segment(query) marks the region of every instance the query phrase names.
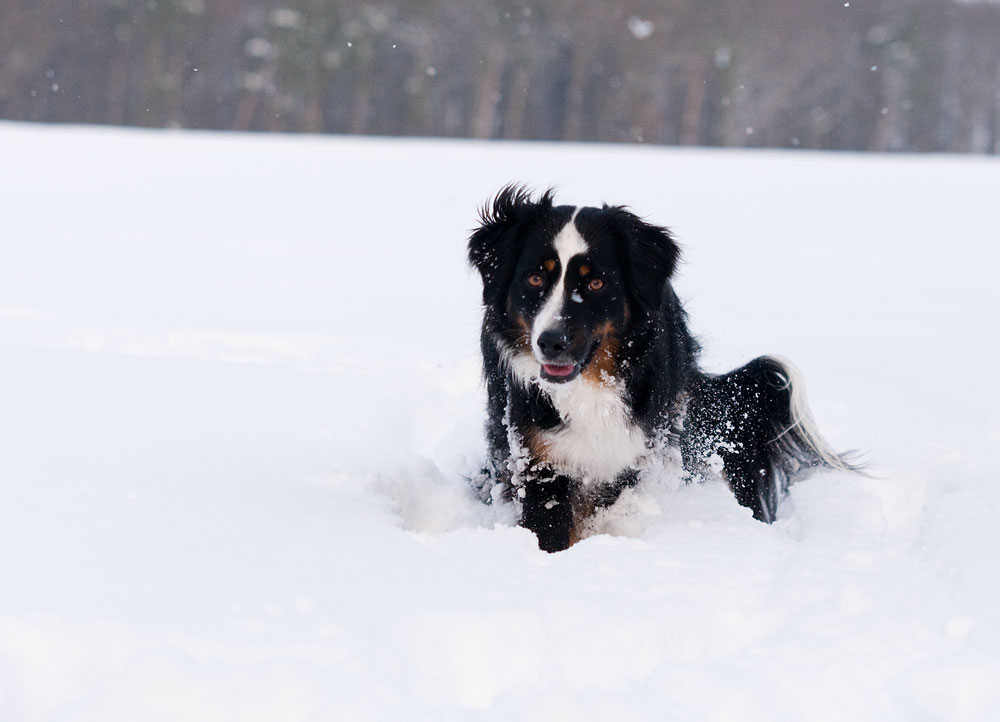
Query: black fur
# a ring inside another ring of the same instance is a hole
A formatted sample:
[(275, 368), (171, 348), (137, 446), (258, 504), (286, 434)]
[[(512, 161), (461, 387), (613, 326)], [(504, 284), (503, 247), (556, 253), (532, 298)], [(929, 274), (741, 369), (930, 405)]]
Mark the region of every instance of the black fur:
[[(681, 254), (668, 229), (646, 223), (622, 206), (584, 207), (554, 206), (552, 190), (535, 200), (523, 187), (507, 186), (481, 211), (481, 223), (469, 239), (469, 260), (482, 275), (484, 312), (481, 343), (488, 398), (487, 438), (490, 457), (479, 486), (483, 499), (510, 498), (520, 505), (520, 523), (537, 534), (541, 549), (558, 552), (573, 543), (579, 525), (595, 507), (613, 503), (623, 489), (637, 482), (642, 459), (671, 447), (678, 449), (689, 479), (711, 473), (720, 465), (739, 503), (751, 509), (756, 519), (771, 522), (787, 486), (814, 467), (856, 468), (830, 450), (816, 431), (804, 405), (797, 400), (791, 367), (775, 358), (761, 357), (728, 374), (713, 376), (698, 370), (698, 345), (688, 328), (686, 314), (669, 281)], [(593, 432), (560, 398), (565, 389), (600, 388), (604, 400), (612, 389), (624, 410), (623, 425), (608, 428), (610, 454), (630, 447), (626, 427), (642, 437), (646, 451), (623, 464), (565, 457), (591, 440), (602, 443), (606, 437), (583, 436), (566, 446), (552, 440)], [(587, 252), (557, 259), (555, 239), (571, 221)], [(558, 289), (563, 289), (546, 321), (548, 329), (536, 328), (534, 322)]]

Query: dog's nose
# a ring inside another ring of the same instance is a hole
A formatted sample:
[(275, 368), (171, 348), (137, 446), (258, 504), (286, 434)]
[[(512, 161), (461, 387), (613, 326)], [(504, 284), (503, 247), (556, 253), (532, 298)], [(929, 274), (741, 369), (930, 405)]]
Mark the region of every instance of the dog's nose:
[(556, 356), (566, 351), (569, 347), (570, 343), (568, 337), (564, 332), (557, 330), (547, 330), (538, 337), (538, 345), (543, 354), (547, 356)]

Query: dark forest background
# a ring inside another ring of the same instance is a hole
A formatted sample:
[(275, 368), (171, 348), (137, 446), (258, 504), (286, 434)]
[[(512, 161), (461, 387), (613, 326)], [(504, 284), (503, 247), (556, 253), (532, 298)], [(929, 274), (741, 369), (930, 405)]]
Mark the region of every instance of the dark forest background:
[(1000, 152), (1000, 4), (945, 0), (535, 0), (371, 0), (0, 0), (0, 119), (266, 131), (640, 142), (689, 145), (793, 147), (865, 150)]

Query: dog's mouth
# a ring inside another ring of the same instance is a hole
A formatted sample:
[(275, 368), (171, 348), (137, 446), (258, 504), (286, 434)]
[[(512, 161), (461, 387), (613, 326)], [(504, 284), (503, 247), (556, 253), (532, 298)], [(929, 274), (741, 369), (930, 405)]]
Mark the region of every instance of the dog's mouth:
[(544, 380), (558, 383), (562, 383), (571, 380), (579, 373), (579, 364), (541, 364), (541, 375)]
[(553, 383), (564, 383), (577, 378), (580, 373), (590, 362), (594, 356), (597, 349), (601, 341), (599, 337), (592, 344), (585, 356), (581, 361), (572, 363), (541, 363), (541, 379)]

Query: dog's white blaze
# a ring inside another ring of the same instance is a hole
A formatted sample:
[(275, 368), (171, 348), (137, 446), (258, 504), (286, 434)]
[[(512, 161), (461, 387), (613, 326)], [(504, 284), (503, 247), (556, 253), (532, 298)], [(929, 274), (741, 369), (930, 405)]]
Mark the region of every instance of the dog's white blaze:
[(575, 226), (575, 214), (555, 237), (553, 243), (559, 264), (559, 275), (550, 294), (533, 321), (531, 339), (532, 354), (516, 351), (498, 342), (502, 358), (514, 378), (526, 387), (536, 384), (549, 396), (562, 421), (559, 427), (541, 433), (541, 440), (548, 449), (547, 457), (560, 471), (573, 474), (585, 482), (611, 481), (626, 469), (633, 466), (647, 452), (647, 440), (643, 431), (633, 422), (620, 385), (612, 380), (594, 384), (579, 376), (571, 381), (560, 383), (547, 382), (540, 377), (542, 355), (538, 346), (538, 337), (562, 318), (565, 306), (566, 271), (572, 258), (588, 252), (589, 247)]
[(585, 481), (611, 481), (621, 472), (634, 465), (647, 449), (646, 435), (632, 420), (620, 387), (614, 383), (593, 384), (579, 377), (570, 382), (561, 384), (542, 382), (541, 386), (550, 397), (563, 422), (561, 426), (542, 433), (541, 438), (548, 448), (548, 459), (561, 469), (578, 475)]
[(553, 242), (559, 264), (559, 276), (549, 296), (536, 316), (532, 328), (531, 345), (536, 357), (541, 360), (542, 356), (538, 343), (539, 336), (554, 325), (563, 316), (566, 272), (570, 260), (575, 256), (584, 254), (590, 249), (575, 226), (576, 210), (572, 217), (556, 236)]

